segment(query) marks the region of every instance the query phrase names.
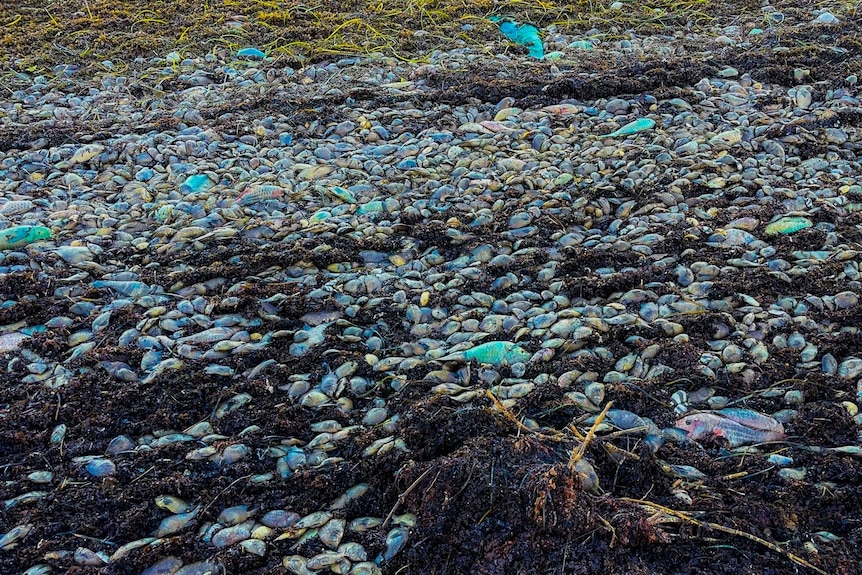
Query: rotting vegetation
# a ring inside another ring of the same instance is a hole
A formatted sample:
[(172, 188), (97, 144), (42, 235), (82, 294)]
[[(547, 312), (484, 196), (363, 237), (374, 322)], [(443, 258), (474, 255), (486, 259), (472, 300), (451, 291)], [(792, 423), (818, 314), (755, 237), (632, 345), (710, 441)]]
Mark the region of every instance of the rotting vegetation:
[[(130, 1), (85, 0), (74, 13), (68, 5), (51, 0), (38, 0), (26, 3), (7, 2), (0, 5), (0, 46), (4, 50), (0, 63), (8, 69), (3, 84), (15, 85), (14, 71), (50, 75), (57, 64), (71, 64), (104, 71), (101, 62), (110, 61), (119, 72), (135, 58), (163, 57), (170, 52), (198, 54), (220, 49), (235, 50), (244, 46), (256, 46), (290, 66), (337, 56), (379, 54), (411, 61), (423, 61), (423, 56), (436, 49), (450, 49), (460, 41), (475, 47), (483, 47), (498, 39), (496, 27), (487, 18), (494, 15), (532, 22), (541, 28), (553, 25), (562, 32), (581, 33), (594, 28), (623, 38), (629, 29), (639, 34), (668, 33), (690, 26), (702, 29), (719, 20), (746, 19), (762, 21), (758, 3), (745, 0), (717, 3), (706, 0), (634, 0), (618, 11), (593, 0), (570, 2), (550, 0), (496, 2), (489, 0), (408, 0), (374, 1), (366, 0), (306, 2), (295, 0), (220, 0)], [(855, 8), (849, 3), (837, 8), (838, 13), (852, 14)], [(800, 10), (788, 5), (787, 12)]]

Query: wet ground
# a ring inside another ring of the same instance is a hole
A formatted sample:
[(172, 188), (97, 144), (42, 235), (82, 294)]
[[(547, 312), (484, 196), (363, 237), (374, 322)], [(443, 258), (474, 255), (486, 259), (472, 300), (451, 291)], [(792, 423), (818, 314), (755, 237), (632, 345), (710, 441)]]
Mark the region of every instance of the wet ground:
[[(0, 555), (3, 572), (14, 573), (43, 560), (44, 549), (86, 546), (107, 550), (150, 533), (164, 516), (151, 502), (165, 492), (212, 506), (214, 515), (222, 508), (251, 501), (260, 509), (291, 508), (303, 514), (316, 510), (357, 482), (369, 483), (372, 495), (351, 505), (349, 516), (386, 516), (394, 509), (419, 516), (407, 548), (385, 568), (385, 573), (792, 573), (805, 571), (780, 554), (746, 538), (716, 531), (707, 522), (730, 528), (797, 550), (823, 530), (840, 537), (804, 557), (826, 573), (857, 574), (862, 484), (858, 459), (843, 454), (810, 452), (797, 445), (829, 447), (854, 444), (857, 434), (853, 421), (838, 402), (855, 396), (854, 381), (809, 373), (799, 379), (790, 354), (785, 364), (778, 350), (751, 382), (734, 377), (717, 382), (692, 376), (608, 387), (617, 407), (653, 417), (660, 426), (672, 425), (674, 417), (667, 403), (670, 391), (711, 386), (730, 397), (754, 396), (746, 405), (770, 413), (781, 406), (766, 390), (802, 390), (806, 396), (798, 418), (789, 426), (790, 441), (764, 450), (789, 454), (810, 473), (801, 481), (781, 479), (764, 455), (724, 456), (719, 445), (667, 445), (654, 455), (636, 435), (596, 440), (587, 451), (601, 482), (597, 492), (584, 492), (566, 464), (577, 442), (570, 433), (554, 438), (521, 430), (481, 397), (468, 406), (432, 393), (421, 369), (401, 393), (378, 391), (403, 418), (398, 432), (410, 451), (367, 460), (349, 447), (338, 454), (346, 461), (324, 471), (303, 471), (286, 480), (253, 487), (246, 479), (272, 470), (272, 460), (252, 458), (227, 468), (183, 460), (183, 446), (117, 458), (117, 475), (96, 481), (70, 458), (99, 451), (119, 433), (135, 437), (157, 429), (183, 429), (209, 416), (221, 400), (244, 391), (256, 398), (251, 407), (220, 421), (220, 432), (230, 437), (254, 423), (275, 435), (311, 440), (308, 423), (326, 418), (355, 424), (333, 407), (314, 412), (291, 404), (277, 387), (291, 372), (323, 374), (317, 358), (301, 359), (289, 356), (286, 342), (234, 362), (238, 372), (273, 357), (286, 369), (227, 386), (192, 364), (178, 375), (166, 374), (150, 384), (119, 383), (95, 367), (100, 360), (139, 362), (141, 351), (105, 346), (79, 366), (89, 369), (58, 391), (19, 383), (23, 368), (3, 372), (2, 443), (3, 500), (21, 493), (21, 476), (35, 469), (52, 469), (57, 487), (46, 498), (25, 509), (1, 510), (4, 526), (26, 521), (48, 527), (42, 538)], [(285, 267), (308, 257), (310, 245), (287, 250), (263, 250), (234, 244), (206, 254), (177, 254), (172, 259), (194, 266), (183, 279), (191, 283), (217, 276), (238, 280), (275, 265)], [(606, 345), (626, 349), (625, 338), (635, 334), (661, 346), (660, 361), (684, 371), (693, 364), (723, 319), (719, 313), (679, 318), (692, 340), (687, 346), (674, 343), (661, 334), (616, 327), (602, 336)], [(669, 293), (676, 289), (672, 280), (649, 268), (617, 276), (610, 286), (589, 268), (615, 262), (574, 249), (565, 276), (567, 292), (584, 297), (602, 297), (652, 281), (664, 281)], [(778, 288), (788, 296), (834, 292), (834, 269), (827, 265), (792, 287), (754, 272), (715, 287), (769, 299)], [(583, 413), (564, 399), (563, 389), (548, 383), (517, 404), (515, 417), (529, 417), (547, 427), (562, 430)], [(165, 554), (191, 560), (213, 553), (192, 531), (170, 538), (161, 546), (111, 565), (105, 572), (135, 574)], [(258, 285), (241, 295), (238, 309), (277, 292), (290, 295), (279, 311), (284, 320), (264, 328), (297, 329), (300, 315), (327, 307), (310, 303), (298, 288)], [(55, 315), (68, 303), (49, 300), (53, 287), (22, 274), (0, 278), (3, 295), (28, 293), (40, 297), (38, 307), (20, 309), (32, 321)], [(230, 573), (282, 573), (281, 556), (288, 553), (286, 543), (263, 559), (228, 550), (215, 555)], [(385, 324), (387, 341), (410, 341), (401, 316), (382, 313), (355, 319), (358, 325)], [(824, 333), (812, 339), (822, 351), (840, 358), (858, 349), (859, 341)], [(54, 336), (38, 336), (26, 346), (48, 359), (65, 354), (65, 342)], [(614, 366), (554, 359), (541, 369), (559, 375), (573, 368), (606, 372)], [(695, 465), (707, 478), (689, 482), (662, 472), (663, 463)], [(357, 246), (346, 241), (317, 265), (358, 261)], [(47, 434), (60, 419), (73, 430), (65, 444), (48, 448)], [(332, 339), (324, 345), (345, 358), (362, 359), (364, 348)], [(132, 315), (117, 318), (103, 337), (112, 341), (138, 320)], [(640, 500), (691, 513), (690, 522), (639, 504)], [(840, 324), (859, 324), (855, 309), (825, 313)], [(370, 550), (383, 548), (381, 532), (358, 539)], [(407, 226), (391, 240), (424, 237), (417, 226)], [(437, 245), (453, 259), (475, 247)], [(695, 503), (685, 506), (673, 493), (681, 488)], [(224, 265), (227, 254), (241, 255), (242, 264)], [(490, 292), (491, 273), (485, 285), (481, 280), (471, 289)], [(76, 567), (74, 573), (97, 573), (103, 569)], [(816, 238), (797, 235), (794, 248)], [(6, 314), (3, 324), (25, 318)], [(312, 543), (302, 550), (310, 556), (316, 551)]]
[[(291, 373), (323, 374), (319, 357), (296, 358), (288, 353), (289, 340), (276, 340), (267, 350), (231, 359), (238, 373), (271, 357), (284, 367), (247, 380), (213, 378), (191, 360), (182, 372), (164, 374), (151, 383), (120, 383), (96, 367), (101, 360), (140, 364), (141, 350), (102, 345), (78, 363), (79, 372), (63, 389), (21, 383), (25, 366), (2, 361), (0, 388), (0, 501), (19, 495), (27, 472), (49, 468), (56, 476), (48, 495), (34, 504), (0, 510), (0, 533), (24, 522), (43, 526), (40, 540), (29, 537), (14, 551), (0, 551), (0, 573), (18, 573), (37, 563), (55, 564), (58, 572), (136, 574), (167, 554), (191, 561), (214, 555), (191, 529), (106, 567), (69, 566), (67, 558), (44, 559), (46, 550), (86, 547), (107, 551), (151, 533), (166, 514), (151, 503), (158, 494), (170, 493), (205, 505), (201, 520), (212, 520), (222, 508), (250, 502), (258, 509), (291, 508), (302, 514), (318, 510), (356, 483), (369, 483), (369, 495), (349, 505), (346, 515), (385, 517), (394, 512), (418, 516), (405, 549), (383, 567), (386, 574), (634, 574), (739, 573), (784, 574), (817, 572), (839, 575), (862, 573), (862, 474), (858, 456), (807, 448), (857, 445), (858, 429), (840, 402), (857, 400), (855, 381), (796, 369), (796, 358), (776, 348), (753, 376), (729, 375), (716, 382), (688, 372), (726, 318), (719, 311), (677, 317), (691, 341), (682, 345), (655, 331), (615, 326), (601, 336), (606, 347), (630, 352), (632, 334), (659, 345), (658, 359), (679, 371), (666, 379), (610, 384), (606, 392), (616, 407), (651, 417), (660, 427), (673, 426), (670, 393), (710, 387), (733, 398), (748, 396), (747, 407), (770, 413), (782, 408), (783, 394), (794, 389), (804, 393), (798, 417), (787, 426), (789, 440), (751, 455), (729, 454), (720, 444), (668, 444), (654, 454), (636, 434), (596, 438), (586, 451), (599, 479), (599, 488), (586, 492), (567, 464), (579, 441), (566, 428), (572, 422), (583, 433), (589, 427), (556, 383), (540, 386), (509, 412), (516, 420), (526, 417), (559, 434), (522, 429), (481, 394), (467, 405), (433, 393), (424, 368), (408, 373), (409, 385), (397, 393), (384, 385), (376, 391), (402, 419), (397, 433), (409, 450), (363, 459), (360, 446), (386, 434), (370, 428), (361, 442), (347, 444), (337, 453), (344, 461), (324, 470), (302, 470), (287, 479), (254, 486), (247, 478), (272, 471), (272, 459), (252, 456), (230, 467), (186, 460), (183, 445), (116, 457), (117, 475), (94, 480), (71, 458), (101, 451), (118, 434), (135, 437), (160, 429), (182, 429), (209, 417), (222, 400), (245, 391), (255, 402), (221, 420), (218, 431), (231, 438), (252, 424), (272, 435), (310, 440), (309, 423), (325, 419), (356, 423), (332, 406), (313, 411), (292, 404), (279, 387)], [(575, 68), (554, 75), (507, 70), (511, 79), (496, 79), (488, 68), (443, 72), (432, 78), (437, 101), (453, 104), (475, 99), (491, 103), (510, 96), (518, 107), (547, 105), (565, 98), (591, 99), (648, 92), (660, 99), (686, 96), (695, 83), (729, 64), (761, 81), (792, 86), (794, 68), (808, 68), (820, 91), (840, 86), (846, 76), (862, 71), (859, 25), (852, 23), (826, 29), (804, 28), (741, 53), (730, 49), (692, 58), (683, 56), (621, 68), (587, 57)], [(411, 241), (420, 250), (435, 246), (450, 261), (496, 239), (511, 214), (503, 212), (466, 244), (442, 240), (443, 221), (399, 222), (389, 239), (372, 244), (340, 239), (336, 249), (320, 254), (314, 241), (291, 247), (228, 243), (210, 251), (143, 255), (133, 251), (101, 254), (100, 261), (156, 262), (140, 278), (152, 284), (196, 283), (223, 276), (227, 286), (271, 268), (311, 261), (319, 268), (338, 263), (361, 265), (361, 249), (395, 253)], [(603, 298), (657, 281), (667, 293), (679, 293), (673, 274), (628, 251), (619, 261), (610, 253), (570, 247), (563, 267), (564, 293), (572, 297)], [(710, 297), (745, 293), (757, 300), (835, 294), (843, 261), (819, 264), (792, 283), (749, 269), (716, 282)], [(25, 272), (0, 276), (0, 300), (34, 296), (31, 303), (0, 311), (0, 324), (39, 323), (67, 311), (69, 302), (52, 298), (61, 277), (46, 281)], [(280, 292), (290, 296), (279, 304), (279, 321), (268, 320), (258, 331), (301, 328), (301, 315), (329, 309), (326, 301), (308, 299), (300, 286), (251, 283), (233, 311), (253, 310), (257, 301)], [(275, 542), (264, 558), (242, 553), (233, 546), (214, 554), (228, 573), (285, 573), (281, 563), (294, 541)], [(109, 120), (86, 119), (46, 134), (0, 133), (4, 148), (22, 147), (29, 138), (65, 141), (109, 127)], [(671, 238), (653, 251), (676, 254), (683, 264), (699, 260), (725, 266), (727, 251), (706, 247), (700, 238)], [(378, 308), (352, 320), (358, 325), (376, 325), (395, 346), (412, 339), (404, 316)], [(299, 111), (321, 102), (265, 98), (239, 106), (235, 115), (248, 120), (290, 107)], [(809, 333), (808, 340), (837, 358), (858, 354), (862, 339), (835, 333)], [(361, 375), (380, 378), (362, 360), (367, 348), (331, 337), (323, 344), (338, 361), (358, 360)], [(604, 373), (614, 368), (597, 360), (552, 359), (540, 368), (557, 376), (574, 369)], [(24, 347), (55, 360), (67, 353), (66, 342), (55, 333), (33, 337)], [(859, 248), (860, 220), (822, 211), (844, 242)], [(862, 315), (859, 307), (810, 312), (817, 322), (859, 326)], [(824, 242), (819, 231), (807, 230), (781, 240), (778, 252), (817, 248)], [(800, 480), (782, 478), (765, 456), (775, 451), (789, 456), (808, 473)], [(799, 130), (827, 123), (860, 128), (862, 110), (836, 118), (805, 118)], [(103, 337), (111, 342), (141, 318), (117, 313)], [(694, 465), (706, 478), (691, 481), (667, 472), (667, 463)], [(385, 531), (372, 530), (355, 538), (371, 552), (383, 550)], [(492, 269), (464, 290), (496, 294), (490, 284), (505, 270)], [(349, 95), (366, 107), (393, 103), (356, 88)], [(47, 437), (60, 420), (70, 426), (69, 440), (52, 446)], [(569, 223), (548, 220), (547, 230), (528, 240), (537, 248), (548, 248), (553, 227)], [(516, 263), (523, 274), (542, 267), (540, 256)], [(265, 438), (252, 436), (242, 440), (255, 449), (267, 445)], [(313, 541), (300, 550), (308, 557), (324, 547)], [(634, 268), (608, 277), (592, 270)], [(601, 74), (584, 83), (579, 74), (585, 69)], [(295, 130), (301, 132), (306, 119), (298, 111)], [(105, 20), (109, 37), (121, 24)], [(326, 122), (340, 122), (334, 104)], [(189, 265), (181, 274), (159, 271)], [(92, 10), (105, 10), (105, 3), (91, 3)], [(69, 38), (88, 38), (96, 29)], [(765, 205), (762, 220), (773, 215)]]

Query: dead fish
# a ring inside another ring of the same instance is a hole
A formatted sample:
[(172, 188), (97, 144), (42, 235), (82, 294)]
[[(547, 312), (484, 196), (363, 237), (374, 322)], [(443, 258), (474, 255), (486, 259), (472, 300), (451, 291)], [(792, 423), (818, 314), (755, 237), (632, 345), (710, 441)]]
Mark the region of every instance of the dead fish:
[(13, 200), (5, 203), (0, 210), (0, 215), (9, 216), (19, 215), (30, 211), (34, 205), (32, 201), (26, 200)]
[(177, 497), (170, 495), (160, 495), (155, 498), (156, 505), (161, 508), (176, 514), (187, 512), (190, 507), (188, 503)]
[(374, 562), (378, 565), (383, 562), (391, 559), (403, 548), (407, 541), (408, 533), (408, 529), (402, 527), (398, 527), (389, 531), (386, 537), (385, 544), (386, 544), (385, 548)]
[(570, 104), (555, 104), (553, 105), (545, 106), (542, 110), (550, 114), (559, 115), (570, 115), (580, 113), (578, 112), (582, 109), (577, 106)]
[(15, 527), (10, 530), (0, 538), (0, 549), (7, 551), (14, 549), (18, 544), (19, 540), (24, 538), (32, 530), (33, 526), (32, 524), (23, 524)]
[(109, 562), (114, 562), (119, 560), (128, 555), (131, 551), (154, 543), (161, 542), (161, 539), (150, 537), (146, 537), (120, 546), (111, 556)]
[(344, 534), (346, 522), (344, 519), (332, 519), (318, 530), (318, 536), (322, 543), (331, 549), (336, 549), (339, 545)]
[(285, 197), (288, 191), (283, 188), (272, 185), (256, 185), (248, 188), (237, 198), (236, 203), (242, 206), (246, 206), (269, 200), (273, 200)]
[(161, 522), (156, 534), (156, 537), (164, 537), (171, 535), (180, 531), (190, 524), (196, 517), (201, 507), (198, 507), (189, 512), (173, 515), (166, 518)]
[(87, 162), (96, 156), (100, 154), (105, 150), (104, 146), (97, 144), (86, 144), (77, 149), (69, 160), (68, 160), (71, 165)]
[[(761, 429), (750, 427), (726, 417), (713, 413), (696, 413), (687, 416), (677, 421), (675, 426), (680, 429), (685, 430), (690, 438), (696, 440), (708, 440), (712, 438), (723, 438), (730, 447), (736, 447), (744, 444), (769, 442), (782, 440), (786, 438), (782, 427), (780, 431), (776, 428), (772, 429)], [(779, 426), (779, 422), (774, 422)]]

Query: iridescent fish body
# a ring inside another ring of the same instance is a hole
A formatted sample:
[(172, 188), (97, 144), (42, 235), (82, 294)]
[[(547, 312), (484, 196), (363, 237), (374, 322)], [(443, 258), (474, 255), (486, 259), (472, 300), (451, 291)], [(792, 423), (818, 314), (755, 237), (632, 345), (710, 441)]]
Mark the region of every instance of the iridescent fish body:
[(30, 211), (34, 205), (32, 201), (28, 200), (13, 200), (7, 202), (0, 207), (0, 215), (9, 216), (19, 215)]
[(715, 146), (724, 146), (728, 147), (734, 145), (742, 140), (742, 133), (739, 127), (731, 130), (720, 133), (710, 139), (708, 144)]
[(783, 217), (776, 221), (771, 223), (765, 227), (764, 232), (769, 235), (780, 234), (791, 234), (796, 232), (813, 226), (813, 223), (809, 219), (802, 217), (789, 216), (787, 217)]
[(51, 230), (43, 226), (22, 225), (0, 230), (0, 250), (6, 250), (15, 249), (42, 240), (49, 239), (53, 236)]
[(359, 206), (356, 213), (360, 215), (363, 215), (371, 213), (382, 212), (385, 208), (384, 202), (377, 200), (373, 200)]
[(236, 203), (243, 206), (251, 205), (260, 202), (282, 198), (286, 195), (286, 190), (278, 186), (270, 185), (256, 185), (248, 188), (237, 198)]
[(92, 284), (93, 287), (99, 289), (112, 289), (126, 296), (136, 298), (151, 294), (153, 290), (150, 286), (142, 282), (136, 281), (95, 280)]
[(655, 121), (649, 118), (640, 118), (623, 126), (617, 130), (603, 137), (615, 137), (631, 135), (643, 131), (653, 128), (655, 125)]
[(784, 433), (783, 425), (774, 418), (749, 409), (739, 408), (724, 408), (716, 412), (723, 417), (730, 419), (747, 427), (758, 430)]
[(542, 110), (550, 114), (559, 115), (568, 115), (577, 114), (582, 109), (577, 106), (570, 104), (556, 104), (543, 107)]
[(266, 57), (266, 53), (256, 48), (250, 47), (246, 47), (248, 48), (243, 48), (237, 51), (236, 56), (241, 57), (252, 59), (257, 59), (261, 60)]
[(27, 335), (19, 332), (11, 332), (0, 335), (0, 354), (17, 350), (25, 340), (29, 338)]
[(495, 341), (485, 343), (463, 352), (464, 359), (471, 360), (475, 360), (481, 363), (493, 365), (510, 365), (517, 363), (525, 362), (530, 359), (531, 354), (515, 343), (502, 341)]
[(215, 183), (205, 174), (196, 174), (188, 177), (179, 187), (180, 191), (187, 194), (190, 193), (196, 193), (205, 191), (212, 187)]
[(688, 415), (678, 420), (675, 426), (680, 429), (685, 430), (690, 438), (696, 440), (707, 440), (715, 438), (722, 438), (729, 447), (736, 447), (744, 444), (759, 443), (782, 440), (786, 438), (781, 424), (774, 420), (766, 421), (772, 419), (767, 416), (752, 412), (736, 419), (746, 422), (745, 424), (717, 413), (709, 413), (703, 412)]
[(351, 204), (356, 204), (356, 198), (350, 191), (339, 186), (334, 186), (327, 191), (328, 194), (346, 203)]

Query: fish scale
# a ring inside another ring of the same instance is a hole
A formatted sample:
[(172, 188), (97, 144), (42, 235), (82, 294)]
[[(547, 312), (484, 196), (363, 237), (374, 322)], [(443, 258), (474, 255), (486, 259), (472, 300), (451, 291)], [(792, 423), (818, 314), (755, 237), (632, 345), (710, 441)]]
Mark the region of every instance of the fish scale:
[(53, 234), (49, 228), (42, 226), (23, 225), (0, 230), (0, 250), (4, 250), (15, 249), (42, 240), (50, 239)]
[(30, 211), (33, 207), (33, 202), (28, 200), (13, 200), (5, 203), (0, 210), (0, 215), (9, 216), (19, 215)]
[(782, 424), (773, 418), (749, 409), (739, 408), (725, 408), (718, 411), (720, 415), (747, 427), (758, 430), (783, 433), (784, 429)]
[(285, 197), (287, 190), (278, 186), (270, 185), (253, 186), (244, 191), (237, 199), (236, 202), (239, 205), (245, 206), (264, 201)]
[(531, 354), (515, 343), (502, 341), (494, 341), (492, 342), (487, 342), (465, 351), (440, 358), (443, 361), (462, 359), (470, 361), (475, 360), (481, 363), (496, 365), (510, 365), (514, 363), (525, 362), (531, 358)]
[(755, 443), (761, 443), (785, 439), (784, 433), (777, 431), (769, 431), (748, 427), (731, 419), (712, 413), (697, 413), (684, 417), (676, 422), (676, 427), (687, 431), (690, 438), (696, 440), (708, 439), (712, 437), (720, 437), (726, 440), (729, 447), (736, 447), (744, 444)]

